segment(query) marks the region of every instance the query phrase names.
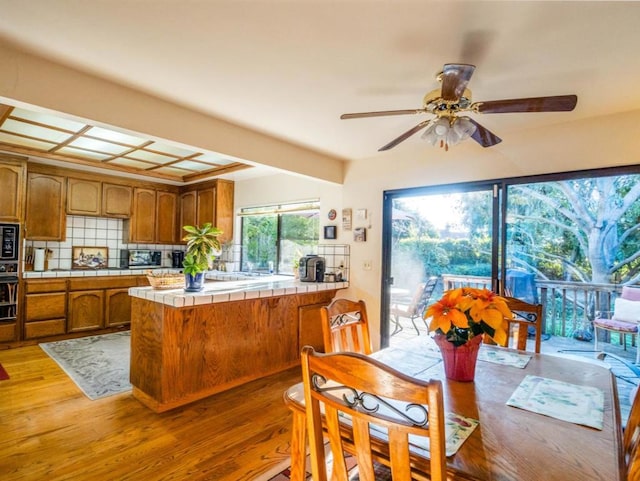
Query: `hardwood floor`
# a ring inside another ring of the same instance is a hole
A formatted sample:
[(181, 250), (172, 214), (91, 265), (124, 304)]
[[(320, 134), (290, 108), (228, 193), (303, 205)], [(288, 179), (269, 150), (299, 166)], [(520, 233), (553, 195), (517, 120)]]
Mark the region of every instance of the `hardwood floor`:
[(0, 475), (2, 481), (27, 480), (187, 480), (250, 481), (289, 458), (291, 413), (283, 404), (282, 394), (286, 388), (300, 380), (300, 369), (296, 368), (268, 377), (174, 410), (159, 414), (154, 413), (127, 393), (93, 401), (89, 400), (51, 359), (37, 345), (0, 351), (0, 361), (10, 375), (10, 380), (0, 381)]

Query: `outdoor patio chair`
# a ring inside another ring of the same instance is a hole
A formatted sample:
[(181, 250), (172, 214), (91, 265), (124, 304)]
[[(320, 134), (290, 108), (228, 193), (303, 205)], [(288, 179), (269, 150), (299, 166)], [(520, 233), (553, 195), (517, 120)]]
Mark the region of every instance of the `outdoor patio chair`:
[[(409, 377), (374, 359), (355, 353), (317, 354), (309, 345), (302, 350), (302, 368), (310, 453), (313, 480), (328, 481), (325, 451), (325, 435), (328, 440), (333, 459), (331, 480), (342, 481), (350, 480), (345, 460), (345, 450), (357, 458), (358, 480), (389, 479), (388, 471), (394, 481), (410, 481), (415, 470), (420, 470), (420, 479), (424, 479), (425, 468), (429, 470), (429, 478), (433, 481), (446, 480), (445, 428), (442, 383), (438, 380), (423, 381)], [(423, 437), (429, 440), (429, 466), (412, 466), (410, 459), (410, 445), (419, 442)], [(376, 462), (381, 439), (388, 439), (389, 467)]]
[(601, 330), (618, 333), (621, 337), (624, 349), (626, 350), (626, 335), (629, 334), (636, 336), (636, 358), (635, 363), (640, 365), (640, 332), (638, 326), (640, 322), (640, 288), (636, 288), (624, 286), (619, 298), (615, 299), (614, 304), (614, 310), (610, 318), (600, 317), (593, 320), (595, 343), (595, 350), (598, 351), (599, 333)]
[(344, 351), (356, 352), (368, 355), (372, 353), (368, 320), (365, 302), (361, 300), (357, 301), (342, 298), (336, 299), (327, 306), (321, 308), (320, 312), (322, 327), (325, 353)]
[(424, 312), (430, 300), (438, 281), (438, 277), (434, 276), (428, 279), (426, 283), (420, 283), (411, 299), (401, 298), (392, 299), (390, 310), (390, 316), (395, 325), (392, 336), (403, 329), (400, 323), (400, 317), (408, 318), (412, 323), (417, 335), (421, 335), (415, 320), (419, 318), (424, 322), (426, 327), (429, 328), (423, 317)]

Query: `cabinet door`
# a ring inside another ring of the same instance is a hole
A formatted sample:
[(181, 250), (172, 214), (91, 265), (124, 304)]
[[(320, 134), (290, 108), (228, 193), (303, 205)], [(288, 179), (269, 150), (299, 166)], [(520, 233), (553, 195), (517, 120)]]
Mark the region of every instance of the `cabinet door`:
[(186, 233), (182, 230), (182, 226), (189, 225), (194, 226), (197, 222), (197, 218), (196, 214), (197, 210), (197, 191), (191, 191), (181, 194), (180, 216), (179, 227), (178, 225), (180, 231), (178, 237), (181, 240)]
[(169, 192), (158, 191), (156, 195), (156, 242), (163, 244), (175, 244), (178, 230), (176, 225), (177, 215), (177, 203), (178, 201), (177, 194)]
[(69, 292), (68, 301), (68, 332), (76, 332), (102, 328), (104, 324), (104, 290), (90, 290), (86, 291)]
[(66, 217), (65, 213), (66, 183), (64, 177), (34, 173), (27, 173), (27, 197), (25, 218), (26, 224), (25, 238), (35, 240), (65, 241)]
[(110, 217), (127, 218), (131, 217), (132, 192), (133, 190), (131, 186), (118, 185), (103, 183), (102, 188), (102, 215)]
[(135, 188), (133, 200), (133, 213), (130, 221), (129, 242), (155, 243), (155, 226), (156, 204), (156, 191), (152, 189), (139, 188)]
[(218, 180), (216, 186), (216, 194), (215, 221), (214, 225), (222, 230), (223, 232), (219, 239), (223, 243), (233, 239), (234, 211), (234, 183), (232, 182)]
[(212, 223), (215, 227), (215, 187), (197, 191), (197, 225), (201, 226), (206, 223)]
[(300, 352), (304, 346), (309, 345), (313, 347), (318, 352), (324, 352), (324, 345), (320, 311), (322, 307), (327, 305), (327, 303), (321, 303), (304, 306), (300, 306), (298, 314), (299, 322), (299, 335), (298, 352)]
[(23, 183), (25, 170), (23, 165), (4, 163), (0, 163), (0, 193), (0, 220), (7, 222), (20, 222), (23, 217), (24, 189)]
[(99, 216), (101, 212), (102, 187), (100, 182), (81, 179), (67, 178), (67, 207), (66, 211), (69, 214), (95, 216)]
[(105, 292), (105, 327), (124, 325), (130, 323), (131, 313), (131, 299), (128, 293), (128, 288), (122, 288), (118, 289), (107, 289)]

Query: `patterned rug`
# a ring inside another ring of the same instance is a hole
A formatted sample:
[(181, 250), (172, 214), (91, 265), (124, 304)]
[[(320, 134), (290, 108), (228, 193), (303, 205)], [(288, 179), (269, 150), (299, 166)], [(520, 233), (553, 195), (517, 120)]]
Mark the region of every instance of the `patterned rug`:
[(132, 390), (129, 380), (130, 364), (130, 331), (116, 333), (45, 343), (41, 343), (40, 347), (52, 358), (77, 385), (88, 398), (94, 400)]

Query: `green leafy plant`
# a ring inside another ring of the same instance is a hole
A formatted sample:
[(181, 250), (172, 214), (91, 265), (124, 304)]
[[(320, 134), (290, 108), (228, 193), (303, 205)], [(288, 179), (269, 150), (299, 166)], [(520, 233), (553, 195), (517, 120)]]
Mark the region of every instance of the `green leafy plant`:
[(187, 246), (184, 261), (183, 260), (184, 273), (194, 275), (207, 270), (211, 259), (221, 248), (221, 244), (218, 238), (223, 232), (219, 229), (210, 223), (205, 223), (202, 227), (185, 225), (183, 228), (188, 234), (182, 239), (187, 242)]

